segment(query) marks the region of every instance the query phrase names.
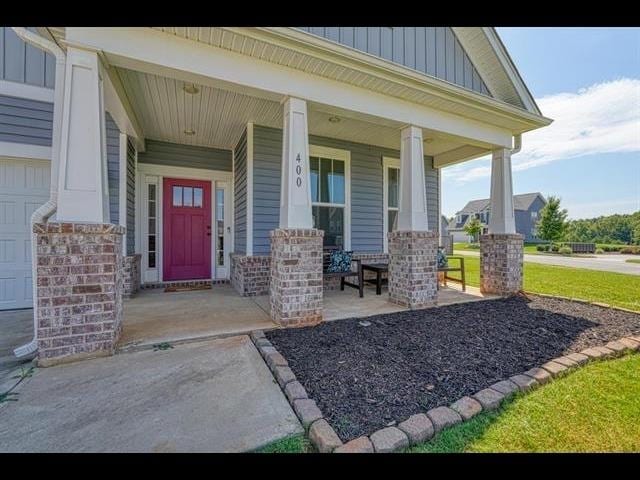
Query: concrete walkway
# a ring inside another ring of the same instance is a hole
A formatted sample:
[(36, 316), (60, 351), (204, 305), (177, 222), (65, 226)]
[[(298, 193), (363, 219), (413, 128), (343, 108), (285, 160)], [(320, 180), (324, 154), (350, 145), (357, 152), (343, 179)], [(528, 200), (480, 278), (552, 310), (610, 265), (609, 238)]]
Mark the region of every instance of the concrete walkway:
[[(610, 254), (599, 255), (592, 257), (578, 257), (555, 255), (546, 255), (524, 254), (524, 261), (533, 263), (571, 267), (636, 275), (640, 275), (640, 264), (626, 263), (626, 259), (640, 259), (640, 256), (636, 255)], [(455, 250), (453, 254), (479, 257), (479, 251), (459, 250)]]
[(301, 425), (259, 354), (247, 336), (237, 336), (205, 342), (177, 345), (172, 349), (160, 351), (148, 350), (36, 370), (33, 376), (18, 387), (19, 401), (0, 404), (0, 452), (235, 452), (252, 450), (276, 440), (302, 431)]
[(4, 383), (13, 384), (7, 377), (12, 375), (17, 371), (19, 371), (21, 366), (29, 367), (33, 356), (21, 358), (16, 358), (13, 353), (14, 349), (22, 345), (29, 343), (33, 337), (33, 309), (25, 309), (23, 310), (17, 310), (0, 312), (0, 393), (4, 392), (7, 387)]

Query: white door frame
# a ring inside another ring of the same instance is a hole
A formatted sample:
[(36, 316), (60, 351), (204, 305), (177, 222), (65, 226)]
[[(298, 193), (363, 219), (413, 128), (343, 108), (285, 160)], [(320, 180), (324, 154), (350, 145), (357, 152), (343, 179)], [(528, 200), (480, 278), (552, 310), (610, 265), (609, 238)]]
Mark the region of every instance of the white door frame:
[[(232, 251), (233, 246), (231, 242), (234, 227), (231, 217), (230, 205), (233, 194), (233, 176), (232, 172), (194, 168), (138, 163), (138, 174), (136, 178), (136, 191), (140, 192), (139, 201), (136, 207), (137, 226), (136, 230), (137, 244), (142, 255), (141, 270), (142, 283), (150, 283), (163, 282), (163, 182), (164, 178), (180, 178), (196, 180), (211, 181), (211, 217), (212, 233), (215, 223), (216, 201), (215, 194), (217, 188), (225, 188), (225, 243), (228, 247), (225, 253), (225, 265), (221, 268), (217, 268), (215, 260), (215, 242), (216, 236), (212, 234), (210, 243), (212, 263), (211, 276), (212, 280), (229, 278), (230, 264), (229, 256)], [(156, 183), (156, 268), (148, 269), (148, 248), (145, 240), (148, 233), (147, 184)]]

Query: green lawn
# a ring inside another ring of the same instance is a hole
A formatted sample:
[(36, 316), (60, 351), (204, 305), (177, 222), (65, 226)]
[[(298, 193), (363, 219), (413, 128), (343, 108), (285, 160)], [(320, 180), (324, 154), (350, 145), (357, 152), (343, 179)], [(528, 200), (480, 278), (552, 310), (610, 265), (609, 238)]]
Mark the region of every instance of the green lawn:
[(507, 403), (498, 411), (482, 414), (468, 422), (446, 430), (429, 442), (410, 448), (410, 452), (565, 452), (640, 451), (640, 374), (640, 354), (632, 354), (619, 359), (593, 363), (528, 394), (519, 396)]
[[(545, 265), (525, 262), (524, 267), (524, 289), (529, 292), (561, 296), (605, 303), (624, 308), (640, 311), (640, 276), (566, 267)], [(465, 256), (465, 267), (467, 283), (473, 286), (479, 286), (479, 257)], [(457, 273), (452, 271), (451, 276), (456, 277)], [(457, 261), (452, 260), (452, 265), (457, 265)]]
[(628, 259), (627, 258), (626, 263), (629, 263), (640, 264), (640, 259)]
[(255, 451), (257, 453), (309, 453), (313, 452), (313, 448), (309, 440), (304, 435), (301, 434), (279, 440)]

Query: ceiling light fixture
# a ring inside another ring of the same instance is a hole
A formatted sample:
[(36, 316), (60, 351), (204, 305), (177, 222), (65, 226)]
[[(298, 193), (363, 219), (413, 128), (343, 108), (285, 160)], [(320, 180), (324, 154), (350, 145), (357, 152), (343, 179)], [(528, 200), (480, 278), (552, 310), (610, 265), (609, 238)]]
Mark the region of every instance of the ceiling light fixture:
[(196, 85), (192, 84), (185, 84), (183, 87), (183, 89), (186, 93), (191, 94), (195, 94), (199, 93), (200, 90), (199, 89)]
[(332, 116), (327, 120), (331, 123), (338, 123), (342, 120), (338, 117), (336, 116)]
[(191, 129), (186, 129), (185, 131), (184, 129), (184, 134), (189, 135), (195, 135), (195, 130)]
[(425, 141), (423, 142), (428, 144), (433, 142), (435, 140), (432, 138), (426, 138), (423, 140)]

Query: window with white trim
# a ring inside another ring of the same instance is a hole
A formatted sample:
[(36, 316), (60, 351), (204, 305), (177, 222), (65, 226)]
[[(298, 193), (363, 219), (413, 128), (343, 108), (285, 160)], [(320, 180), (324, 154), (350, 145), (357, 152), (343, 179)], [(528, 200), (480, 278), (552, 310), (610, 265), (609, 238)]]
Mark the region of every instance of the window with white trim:
[(384, 209), (384, 215), (383, 226), (384, 224), (383, 241), (384, 251), (387, 252), (388, 248), (388, 243), (387, 234), (397, 228), (397, 224), (399, 208), (400, 194), (400, 164), (399, 159), (383, 157), (383, 187)]
[(342, 160), (317, 156), (310, 156), (311, 188), (313, 227), (324, 231), (323, 245), (345, 249), (345, 240), (346, 176), (346, 162)]

